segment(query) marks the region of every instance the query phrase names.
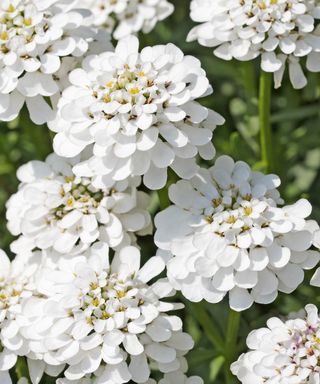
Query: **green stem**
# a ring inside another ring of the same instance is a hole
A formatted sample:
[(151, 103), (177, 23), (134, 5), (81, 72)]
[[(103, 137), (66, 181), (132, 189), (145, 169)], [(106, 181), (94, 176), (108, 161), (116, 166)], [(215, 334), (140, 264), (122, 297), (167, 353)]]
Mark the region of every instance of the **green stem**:
[(241, 315), (240, 312), (237, 312), (230, 309), (228, 322), (227, 329), (225, 346), (226, 354), (225, 372), (226, 384), (232, 384), (237, 382), (235, 377), (233, 375), (230, 370), (230, 366), (235, 360), (237, 356), (238, 352), (237, 342), (238, 338), (238, 331), (239, 331)]
[(28, 368), (27, 363), (25, 358), (21, 357), (19, 357), (16, 363), (15, 368), (15, 372), (17, 376), (18, 379), (25, 377), (25, 378), (29, 378)]
[(241, 63), (242, 65), (242, 74), (243, 84), (246, 96), (248, 107), (248, 112), (250, 116), (256, 115), (257, 109), (256, 101), (257, 99), (257, 86), (256, 82), (254, 62), (252, 61), (246, 61)]
[(160, 207), (161, 210), (163, 210), (170, 206), (170, 200), (168, 194), (168, 187), (164, 187), (163, 189), (157, 191), (158, 195)]
[(224, 342), (218, 330), (218, 327), (215, 326), (213, 318), (210, 316), (204, 306), (204, 303), (187, 303), (187, 306), (191, 309), (192, 314), (204, 330), (205, 334), (208, 339), (212, 344), (216, 350), (220, 352), (224, 351)]
[(260, 132), (261, 154), (261, 158), (266, 172), (274, 172), (274, 158), (272, 138), (271, 119), (271, 100), (272, 78), (272, 74), (267, 72), (261, 71), (260, 80), (259, 105), (259, 116)]

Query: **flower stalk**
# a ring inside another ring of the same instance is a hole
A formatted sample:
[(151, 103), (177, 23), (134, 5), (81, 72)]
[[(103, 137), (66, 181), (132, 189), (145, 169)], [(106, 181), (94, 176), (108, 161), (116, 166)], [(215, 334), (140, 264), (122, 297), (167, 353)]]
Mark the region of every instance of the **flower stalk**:
[(170, 200), (168, 194), (168, 187), (165, 187), (160, 190), (157, 191), (158, 195), (159, 203), (161, 211), (162, 210), (163, 210), (170, 206)]
[(256, 102), (257, 98), (257, 87), (255, 73), (254, 62), (250, 61), (244, 61), (242, 64), (242, 71), (243, 85), (248, 106), (248, 110), (249, 116), (257, 115), (256, 114), (257, 110), (257, 106)]
[(259, 115), (260, 135), (261, 155), (261, 159), (264, 166), (265, 172), (274, 172), (274, 158), (272, 138), (271, 115), (271, 100), (272, 78), (272, 74), (267, 72), (261, 71), (260, 78), (259, 105)]
[(229, 311), (229, 315), (227, 329), (225, 347), (226, 352), (225, 373), (226, 384), (232, 384), (237, 382), (237, 381), (230, 371), (230, 366), (237, 356), (237, 344), (238, 334), (240, 323), (241, 317), (241, 313), (230, 309)]

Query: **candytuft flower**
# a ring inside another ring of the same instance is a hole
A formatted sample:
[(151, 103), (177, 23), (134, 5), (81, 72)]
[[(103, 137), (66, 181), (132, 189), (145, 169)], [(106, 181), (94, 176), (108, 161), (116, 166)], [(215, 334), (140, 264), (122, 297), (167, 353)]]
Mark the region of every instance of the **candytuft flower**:
[(318, 383), (320, 379), (320, 369), (319, 365), (320, 351), (320, 321), (317, 307), (309, 303), (305, 308), (306, 312), (306, 316), (283, 321), (278, 318), (272, 318), (268, 320), (267, 327), (256, 330), (250, 333), (247, 339), (247, 344), (251, 351), (241, 355), (238, 361), (232, 364), (231, 369), (241, 382), (245, 384), (261, 384), (266, 382), (279, 383), (302, 383), (311, 384)]
[(216, 126), (223, 123), (223, 119), (217, 114), (200, 105), (195, 99), (210, 94), (211, 90), (208, 79), (198, 60), (191, 56), (184, 56), (180, 49), (172, 44), (144, 48), (139, 54), (137, 37), (129, 37), (119, 42), (114, 53), (109, 52), (86, 58), (83, 63), (83, 68), (74, 70), (70, 75), (69, 79), (72, 85), (64, 91), (59, 103), (57, 118), (48, 125), (52, 130), (57, 132), (54, 142), (54, 148), (57, 155), (69, 157), (77, 155), (92, 143), (94, 156), (88, 160), (75, 166), (74, 173), (80, 176), (89, 176), (94, 178), (93, 184), (98, 187), (110, 186), (114, 181), (124, 180), (130, 175), (144, 175), (143, 182), (149, 189), (160, 189), (166, 184), (168, 167), (172, 168), (179, 176), (188, 178), (193, 176), (198, 168), (195, 161), (197, 153), (207, 160), (214, 156), (214, 149), (211, 142), (212, 132)]
[(22, 236), (11, 245), (11, 249), (17, 253), (26, 248), (32, 249), (36, 248), (47, 249), (52, 247), (55, 251), (63, 253), (74, 253), (82, 251), (98, 240), (106, 241), (110, 247), (114, 248), (135, 243), (135, 234), (149, 234), (151, 227), (151, 217), (147, 210), (149, 198), (145, 193), (137, 190), (140, 183), (140, 177), (129, 177), (126, 181), (116, 182), (108, 189), (96, 189), (89, 178), (76, 177), (72, 171), (72, 166), (78, 162), (80, 158), (67, 159), (60, 158), (54, 154), (50, 154), (45, 162), (32, 161), (22, 166), (18, 171), (18, 177), (21, 182), (18, 192), (11, 197), (7, 203), (7, 211), (8, 227), (12, 234)]
[(26, 331), (33, 323), (32, 305), (30, 305), (28, 313), (24, 312), (24, 308), (36, 292), (35, 280), (35, 276), (40, 264), (40, 255), (37, 253), (32, 254), (26, 252), (19, 255), (11, 262), (4, 251), (0, 250), (0, 382), (6, 384), (11, 384), (11, 379), (9, 371), (16, 364), (18, 356), (28, 356), (30, 353), (30, 346), (28, 338), (26, 338)]
[(98, 26), (106, 27), (108, 31), (113, 32), (113, 37), (118, 40), (119, 39), (140, 31), (148, 33), (154, 28), (157, 22), (165, 19), (173, 12), (174, 6), (166, 0), (88, 0), (78, 0), (77, 5), (78, 7), (88, 9), (93, 12), (93, 23)]
[(240, 161), (235, 163), (229, 156), (220, 156), (211, 169), (201, 169), (198, 174), (189, 181), (181, 180), (169, 188), (169, 196), (173, 205), (158, 214), (155, 219), (157, 230), (155, 234), (155, 242), (160, 249), (159, 254), (168, 259), (167, 272), (170, 282), (189, 300), (197, 302), (203, 299), (213, 303), (220, 302), (229, 291), (230, 308), (239, 311), (247, 309), (255, 302), (266, 304), (275, 300), (279, 291), (289, 293), (296, 289), (303, 280), (304, 275), (303, 270), (313, 268), (319, 261), (319, 253), (309, 249), (312, 245), (314, 233), (319, 226), (313, 222), (304, 220), (311, 214), (311, 206), (308, 201), (303, 199), (292, 205), (281, 207), (282, 201), (276, 188), (281, 184), (277, 176), (253, 172), (247, 164)]
[(86, 378), (94, 375), (98, 377), (97, 383), (115, 382), (119, 384), (128, 382), (139, 383), (146, 383), (150, 376), (150, 364), (164, 374), (184, 369), (186, 362), (183, 356), (193, 347), (192, 337), (182, 331), (182, 321), (177, 316), (167, 315), (168, 311), (179, 309), (181, 305), (162, 301), (163, 298), (171, 296), (175, 293), (166, 279), (160, 279), (152, 284), (148, 283), (164, 270), (165, 264), (160, 257), (152, 257), (140, 268), (140, 251), (134, 247), (126, 247), (117, 252), (110, 265), (107, 244), (96, 243), (83, 255), (75, 257), (67, 261), (60, 260), (55, 269), (46, 269), (42, 272), (38, 287), (40, 292), (47, 297), (44, 314), (35, 323), (35, 330), (40, 330), (35, 338), (39, 350), (46, 350), (42, 360), (55, 367), (66, 363), (65, 378), (74, 383), (86, 382)]
[[(142, 384), (203, 384), (203, 380), (197, 376), (187, 377), (181, 370), (173, 372), (163, 374), (163, 378), (157, 381), (153, 379), (149, 379)], [(89, 375), (85, 378), (83, 378), (77, 381), (77, 384), (96, 384), (100, 383), (99, 378), (101, 374), (102, 376), (103, 370), (103, 366), (99, 373), (98, 371), (96, 375)], [(65, 378), (61, 378), (56, 381), (57, 384), (71, 384), (75, 382)]]
[(264, 71), (274, 73), (275, 87), (280, 87), (286, 66), (288, 63), (290, 80), (294, 88), (301, 89), (308, 83), (301, 67), (301, 61), (306, 61), (307, 70), (313, 72), (320, 72), (320, 31), (319, 27), (320, 11), (319, 3), (315, 0), (219, 0), (215, 2), (204, 0), (193, 0), (191, 4), (191, 19), (202, 24), (192, 29), (188, 36), (189, 41), (198, 40), (201, 45), (215, 48), (214, 53), (217, 57), (227, 60), (235, 59), (243, 61), (251, 60), (261, 56), (261, 67)]
[(25, 101), (31, 118), (36, 124), (43, 124), (54, 114), (45, 98), (59, 94), (60, 90), (61, 75), (64, 67), (70, 65), (70, 58), (74, 58), (73, 69), (89, 48), (89, 44), (101, 38), (101, 49), (110, 49), (106, 34), (102, 35), (89, 26), (85, 26), (86, 19), (91, 13), (73, 9), (75, 0), (1, 0), (0, 7), (0, 120), (9, 121), (17, 117)]

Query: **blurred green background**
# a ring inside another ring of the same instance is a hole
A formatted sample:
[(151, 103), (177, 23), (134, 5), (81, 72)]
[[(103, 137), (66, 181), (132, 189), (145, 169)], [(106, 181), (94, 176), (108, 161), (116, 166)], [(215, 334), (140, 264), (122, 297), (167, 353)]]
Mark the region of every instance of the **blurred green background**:
[[(215, 93), (203, 100), (203, 104), (222, 114), (226, 119), (226, 124), (215, 131), (213, 140), (218, 154), (227, 154), (250, 163), (256, 170), (261, 168), (259, 148), (259, 132), (256, 97), (258, 90), (259, 62), (250, 63), (226, 62), (214, 57), (211, 49), (202, 47), (196, 43), (186, 43), (186, 37), (193, 25), (189, 17), (189, 0), (174, 0), (176, 10), (172, 16), (160, 24), (148, 35), (140, 34), (141, 46), (160, 44), (172, 42), (177, 45), (187, 54), (196, 56), (202, 62)], [(281, 193), (287, 204), (301, 197), (309, 198), (313, 206), (313, 218), (320, 222), (320, 199), (319, 195), (320, 183), (320, 108), (319, 101), (320, 89), (319, 74), (308, 74), (308, 86), (300, 91), (295, 91), (286, 77), (280, 90), (273, 90), (272, 103), (272, 116), (276, 170), (282, 180)], [(17, 189), (16, 170), (21, 164), (33, 159), (43, 160), (52, 150), (52, 136), (45, 126), (36, 126), (29, 121), (25, 110), (18, 119), (8, 124), (0, 123), (0, 203), (2, 219), (0, 226), (0, 246), (7, 250), (12, 239), (6, 230), (5, 215), (5, 205), (8, 198)], [(274, 315), (285, 314), (298, 310), (309, 302), (320, 303), (319, 289), (309, 287), (310, 273), (308, 273), (304, 284), (292, 295), (280, 295), (276, 302), (268, 306), (255, 305), (242, 315), (239, 340), (233, 352), (235, 358), (242, 351), (246, 337), (250, 330), (264, 325), (266, 319)], [(208, 337), (196, 320), (198, 308), (188, 305), (183, 314), (187, 330), (192, 334), (196, 341), (196, 348), (189, 355), (190, 372), (201, 375), (206, 383), (226, 383), (220, 368), (224, 360), (213, 347)], [(225, 332), (228, 306), (226, 301), (218, 305), (207, 305), (208, 316), (208, 326), (215, 327), (218, 331)], [(150, 256), (154, 249), (151, 238), (141, 243), (145, 254)], [(251, 78), (244, 75), (251, 70)]]

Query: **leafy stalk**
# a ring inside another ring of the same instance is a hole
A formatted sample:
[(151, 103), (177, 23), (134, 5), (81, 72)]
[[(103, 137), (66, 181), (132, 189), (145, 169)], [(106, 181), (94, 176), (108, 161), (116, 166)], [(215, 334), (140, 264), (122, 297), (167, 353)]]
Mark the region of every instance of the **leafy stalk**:
[(260, 78), (259, 105), (259, 116), (260, 134), (261, 156), (262, 161), (266, 172), (274, 172), (275, 168), (275, 159), (273, 149), (272, 137), (271, 118), (271, 100), (272, 78), (272, 74), (267, 72), (261, 71)]
[(241, 316), (239, 312), (234, 311), (230, 309), (229, 314), (226, 337), (225, 348), (226, 352), (225, 373), (226, 384), (232, 384), (237, 382), (236, 378), (232, 374), (230, 370), (230, 366), (232, 362), (236, 359), (238, 351), (237, 342)]

